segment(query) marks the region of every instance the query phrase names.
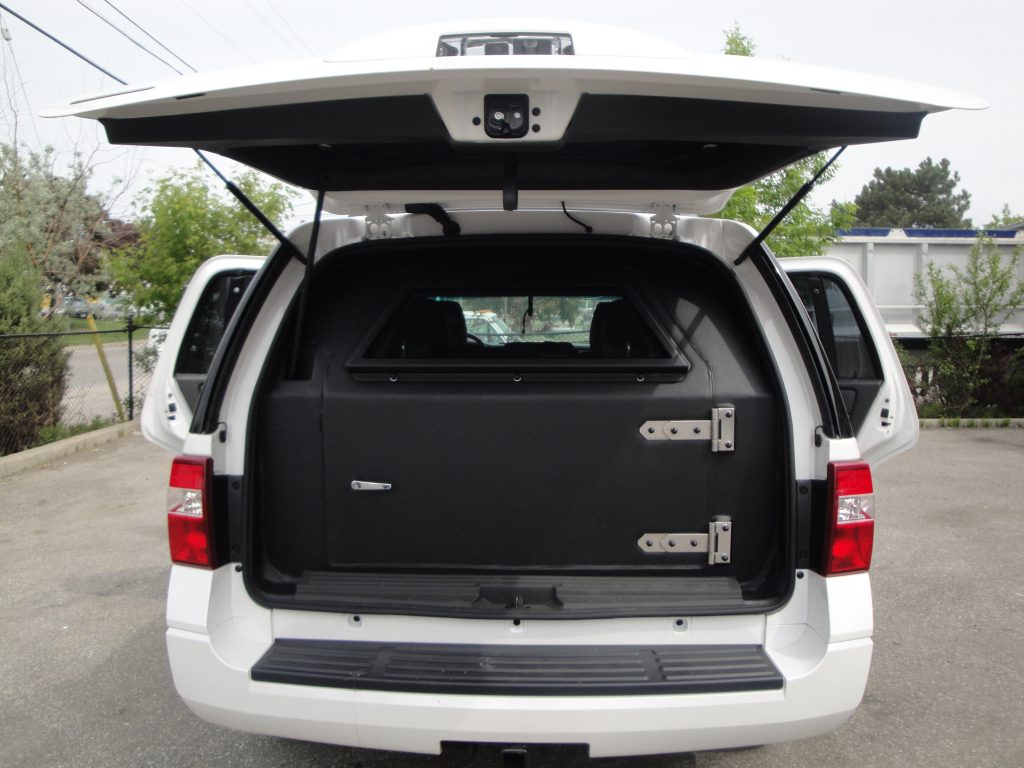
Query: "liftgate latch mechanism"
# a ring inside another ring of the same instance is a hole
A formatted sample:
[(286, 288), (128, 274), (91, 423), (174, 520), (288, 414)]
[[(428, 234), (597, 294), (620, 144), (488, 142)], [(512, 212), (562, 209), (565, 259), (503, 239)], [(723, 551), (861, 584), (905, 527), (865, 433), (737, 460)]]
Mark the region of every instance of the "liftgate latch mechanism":
[(729, 519), (709, 522), (707, 533), (644, 533), (638, 541), (639, 548), (649, 554), (675, 554), (708, 553), (708, 564), (726, 564), (731, 562), (731, 543), (733, 524)]
[(651, 441), (693, 441), (710, 440), (712, 452), (731, 452), (735, 450), (735, 434), (736, 408), (727, 405), (713, 408), (710, 420), (669, 420), (647, 421), (642, 424), (639, 431), (644, 438)]

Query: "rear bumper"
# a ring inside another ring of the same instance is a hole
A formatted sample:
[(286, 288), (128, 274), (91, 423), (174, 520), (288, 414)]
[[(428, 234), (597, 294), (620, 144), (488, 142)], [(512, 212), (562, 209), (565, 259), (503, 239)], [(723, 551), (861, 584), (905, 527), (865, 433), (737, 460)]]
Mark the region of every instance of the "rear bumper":
[[(251, 669), (278, 637), (338, 637), (356, 623), (360, 633), (373, 632), (375, 623), (397, 639), (435, 642), (455, 625), (394, 617), (351, 617), (266, 611), (252, 604), (232, 568), (212, 572), (178, 568), (172, 574), (168, 608), (167, 646), (175, 685), (183, 699), (198, 716), (222, 726), (279, 736), (367, 748), (438, 754), (444, 742), (511, 744), (587, 744), (592, 757), (667, 753), (727, 748), (803, 738), (832, 730), (847, 720), (862, 699), (871, 659), (870, 588), (865, 574), (828, 580), (808, 575), (786, 609), (767, 617), (722, 617), (690, 621), (690, 634), (672, 635), (627, 619), (603, 622), (535, 622), (515, 643), (537, 642), (530, 634), (565, 632), (565, 642), (613, 646), (646, 637), (655, 645), (675, 636), (677, 643), (761, 643), (784, 679), (781, 689), (701, 693), (642, 695), (541, 696), (362, 690), (252, 680)], [(503, 621), (484, 621), (468, 627), (460, 622), (463, 636), (505, 626)]]
[(254, 682), (246, 669), (232, 668), (219, 658), (209, 637), (171, 629), (166, 638), (177, 690), (192, 710), (202, 718), (224, 726), (279, 736), (368, 748), (437, 754), (443, 742), (588, 744), (592, 757), (667, 753), (726, 748), (802, 738), (826, 732), (842, 725), (861, 700), (873, 649), (870, 638), (833, 644), (812, 673), (786, 683), (784, 690), (685, 695), (590, 697), (433, 695), (354, 690)]

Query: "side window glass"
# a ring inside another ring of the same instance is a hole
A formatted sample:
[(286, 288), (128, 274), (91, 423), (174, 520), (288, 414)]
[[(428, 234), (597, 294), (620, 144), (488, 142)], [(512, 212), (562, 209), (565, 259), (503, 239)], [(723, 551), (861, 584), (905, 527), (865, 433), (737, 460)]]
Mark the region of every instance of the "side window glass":
[(814, 290), (812, 286), (812, 280), (806, 277), (799, 275), (790, 275), (791, 279), (806, 310), (813, 324), (817, 329), (817, 321), (815, 304), (814, 299)]
[(175, 374), (207, 374), (225, 329), (253, 275), (250, 271), (219, 274), (208, 283), (197, 305), (185, 335), (175, 370)]
[(824, 277), (822, 282), (831, 325), (834, 349), (832, 362), (838, 379), (881, 379), (877, 364), (865, 340), (862, 324), (840, 285), (833, 280)]
[(805, 274), (790, 274), (791, 280), (818, 334), (836, 377), (841, 380), (876, 380), (881, 378), (878, 363), (870, 346), (867, 342), (863, 322), (851, 303), (841, 284), (827, 274)]

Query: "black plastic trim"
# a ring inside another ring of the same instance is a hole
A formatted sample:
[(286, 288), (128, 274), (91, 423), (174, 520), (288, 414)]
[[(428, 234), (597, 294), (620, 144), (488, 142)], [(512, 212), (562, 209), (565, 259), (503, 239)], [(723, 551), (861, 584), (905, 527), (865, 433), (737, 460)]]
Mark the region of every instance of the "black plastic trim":
[(796, 568), (808, 568), (811, 564), (811, 537), (812, 515), (812, 481), (802, 480), (796, 482), (797, 494), (796, 549)]
[(825, 533), (829, 517), (832, 513), (827, 479), (816, 480), (811, 481), (811, 500), (809, 544), (809, 567), (820, 574), (825, 575)]
[(259, 682), (353, 689), (438, 694), (545, 696), (649, 695), (721, 693), (783, 689), (784, 678), (760, 645), (584, 646), (475, 645), (353, 642), (324, 640), (278, 639), (250, 671), (251, 680)]
[[(308, 189), (346, 190), (507, 189), (509, 160), (515, 162), (515, 190), (592, 189), (727, 189), (737, 187), (829, 147), (917, 137), (924, 112), (891, 112), (653, 96), (583, 94), (560, 142), (494, 139), (488, 144), (454, 142), (429, 95), (412, 95), (326, 101), (134, 118), (100, 118), (112, 143), (191, 147), (216, 152)], [(202, 98), (187, 103), (202, 108)]]
[(682, 571), (688, 566), (678, 559), (667, 563), (602, 575), (600, 568), (592, 568), (593, 575), (529, 573), (529, 569), (520, 568), (514, 573), (449, 573), (413, 570), (396, 566), (394, 571), (371, 570), (338, 572), (306, 572), (295, 587), (295, 601), (305, 609), (345, 613), (439, 616), (466, 618), (550, 620), (721, 614), (739, 613), (749, 608), (736, 579), (728, 577), (668, 575), (668, 570)]
[(219, 423), (218, 418), (228, 381), (239, 356), (243, 342), (274, 285), (292, 256), (290, 250), (278, 246), (255, 275), (249, 287), (245, 292), (229, 322), (206, 375), (206, 381), (195, 409), (190, 428), (191, 433), (209, 434), (215, 431)]
[(838, 384), (816, 330), (813, 326), (794, 287), (770, 250), (763, 245), (751, 253), (752, 260), (768, 285), (785, 317), (800, 351), (817, 397), (824, 433), (831, 438), (846, 438), (854, 436), (852, 425), (844, 406)]

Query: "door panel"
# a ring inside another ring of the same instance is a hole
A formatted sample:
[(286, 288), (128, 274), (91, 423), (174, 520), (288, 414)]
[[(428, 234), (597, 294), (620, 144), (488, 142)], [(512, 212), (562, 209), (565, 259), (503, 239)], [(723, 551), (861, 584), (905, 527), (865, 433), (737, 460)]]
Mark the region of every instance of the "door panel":
[(141, 424), (143, 434), (150, 440), (174, 452), (181, 452), (209, 367), (227, 324), (252, 278), (265, 260), (261, 257), (245, 256), (219, 256), (202, 263), (185, 290), (161, 348), (158, 360), (143, 408)]
[(843, 260), (831, 258), (781, 259), (782, 265), (796, 288), (817, 331), (827, 357), (839, 384), (843, 399), (855, 431), (863, 458), (877, 464), (913, 446), (919, 436), (916, 409), (896, 351), (876, 307), (859, 275)]

